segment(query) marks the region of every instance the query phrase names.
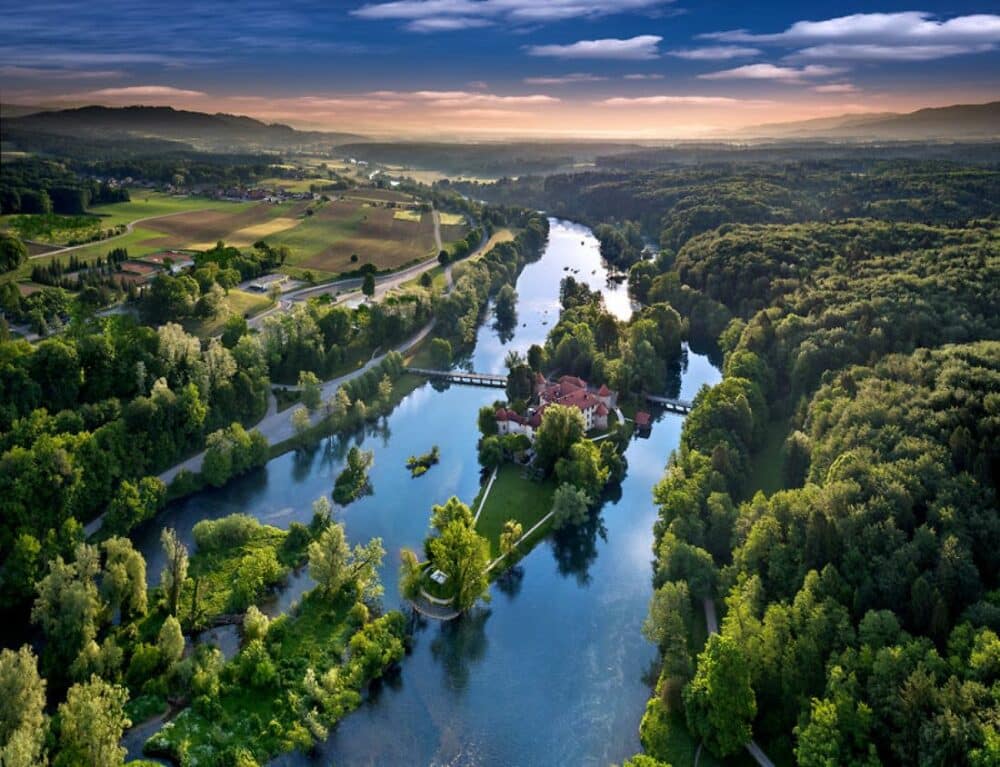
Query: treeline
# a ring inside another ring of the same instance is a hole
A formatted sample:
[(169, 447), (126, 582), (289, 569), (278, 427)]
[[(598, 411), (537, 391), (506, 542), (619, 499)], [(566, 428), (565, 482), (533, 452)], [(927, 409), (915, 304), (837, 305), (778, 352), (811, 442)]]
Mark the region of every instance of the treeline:
[(60, 336), (32, 345), (20, 340), (0, 343), (0, 540), (0, 596), (5, 607), (14, 607), (30, 593), (32, 579), (52, 556), (68, 553), (79, 538), (82, 525), (116, 503), (126, 484), (162, 470), (203, 445), (206, 434), (237, 421), (253, 421), (267, 409), (268, 363), (257, 338), (241, 337), (229, 349), (216, 339), (206, 345), (171, 323), (154, 330), (122, 317), (102, 319), (96, 326), (73, 328)]
[[(717, 755), (738, 751), (751, 736), (806, 765), (900, 763), (992, 765), (997, 759), (998, 667), (984, 660), (999, 652), (997, 518), (1000, 345), (987, 339), (1000, 339), (1000, 255), (991, 222), (974, 222), (960, 229), (867, 220), (801, 225), (726, 226), (690, 240), (675, 256), (660, 256), (664, 272), (652, 278), (637, 265), (634, 282), (650, 299), (666, 292), (715, 308), (718, 318), (734, 316), (718, 339), (726, 354), (723, 383), (699, 393), (665, 477), (657, 488), (656, 589), (645, 631), (663, 651), (662, 675), (641, 730), (648, 753), (670, 760), (670, 729), (684, 724)], [(717, 596), (725, 599), (721, 630), (698, 655), (690, 642), (692, 609)], [(760, 457), (783, 437), (781, 492), (747, 499), (767, 467)], [(969, 199), (969, 211), (988, 203)]]
[(708, 166), (680, 167), (641, 172), (607, 171), (499, 180), (496, 184), (453, 183), (452, 187), (492, 203), (530, 205), (592, 224), (634, 221), (664, 248), (676, 251), (693, 237), (727, 224), (788, 223), (863, 218), (954, 225), (1000, 213), (1000, 173), (990, 166), (941, 161), (867, 160), (784, 161), (762, 164), (721, 163)]
[(5, 214), (21, 213), (78, 215), (84, 213), (92, 204), (129, 201), (128, 190), (81, 177), (61, 163), (32, 157), (4, 162), (0, 170), (0, 209)]
[(523, 266), (538, 257), (548, 236), (548, 220), (542, 214), (532, 213), (516, 223), (522, 227), (514, 241), (499, 243), (476, 260), (455, 265), (453, 272), (454, 285), (451, 291), (435, 298), (434, 313), (440, 335), (466, 345), (474, 341), (480, 318), (485, 310), (490, 296), (495, 294), (505, 285), (513, 285)]

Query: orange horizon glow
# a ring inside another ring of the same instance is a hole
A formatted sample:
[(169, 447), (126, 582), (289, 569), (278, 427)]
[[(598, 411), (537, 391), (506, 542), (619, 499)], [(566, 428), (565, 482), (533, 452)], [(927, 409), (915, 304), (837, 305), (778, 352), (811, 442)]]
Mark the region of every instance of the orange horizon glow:
[(878, 112), (908, 112), (923, 108), (990, 101), (988, 94), (957, 90), (942, 94), (918, 94), (853, 92), (841, 94), (799, 93), (794, 99), (784, 95), (743, 96), (672, 94), (666, 88), (638, 98), (607, 96), (570, 99), (554, 97), (538, 89), (523, 95), (500, 95), (479, 91), (375, 91), (367, 93), (293, 97), (225, 96), (159, 86), (138, 86), (30, 100), (26, 93), (15, 101), (32, 106), (66, 108), (95, 104), (165, 106), (194, 111), (246, 115), (267, 122), (285, 123), (299, 129), (358, 133), (377, 138), (432, 138), (500, 140), (504, 138), (638, 140), (705, 139), (733, 136), (759, 125)]

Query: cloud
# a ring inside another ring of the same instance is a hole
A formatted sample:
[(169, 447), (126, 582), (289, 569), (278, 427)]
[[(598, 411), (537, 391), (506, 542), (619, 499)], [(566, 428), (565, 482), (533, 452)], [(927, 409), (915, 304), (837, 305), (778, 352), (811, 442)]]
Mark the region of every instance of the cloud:
[(708, 80), (740, 79), (745, 80), (768, 80), (791, 84), (799, 84), (810, 78), (823, 77), (842, 73), (845, 69), (820, 65), (809, 65), (802, 67), (778, 66), (771, 64), (752, 64), (715, 72), (700, 74), (697, 78)]
[(609, 98), (596, 103), (601, 106), (654, 106), (677, 105), (716, 106), (749, 105), (757, 106), (774, 103), (767, 100), (743, 99), (728, 97), (689, 95), (659, 95), (655, 96), (631, 97), (619, 97)]
[(657, 73), (630, 73), (623, 76), (625, 80), (641, 81), (650, 80), (658, 80), (663, 79), (664, 75)]
[(736, 58), (753, 57), (762, 53), (759, 49), (751, 47), (727, 45), (707, 46), (698, 48), (667, 51), (668, 55), (690, 60), (726, 60)]
[(48, 80), (114, 79), (120, 77), (124, 74), (118, 70), (82, 70), (36, 67), (30, 67), (15, 65), (0, 66), (0, 78), (19, 78)]
[(659, 54), (657, 46), (663, 37), (655, 35), (641, 35), (632, 38), (624, 39), (613, 38), (594, 40), (584, 40), (565, 45), (559, 44), (527, 46), (528, 55), (568, 59), (598, 59), (643, 60), (656, 59)]
[(527, 77), (523, 80), (526, 84), (535, 85), (555, 85), (597, 82), (609, 80), (608, 78), (587, 73), (573, 73), (564, 75)]
[(434, 90), (402, 91), (381, 90), (367, 94), (372, 98), (400, 102), (415, 102), (442, 108), (460, 108), (467, 109), (485, 106), (538, 106), (558, 103), (560, 99), (544, 94), (512, 95), (508, 96), (489, 93), (465, 91), (438, 91)]
[(991, 51), (1000, 40), (1000, 14), (972, 14), (939, 21), (933, 14), (920, 11), (904, 11), (893, 13), (860, 13), (818, 21), (798, 21), (780, 33), (754, 34), (744, 29), (703, 34), (699, 37), (726, 42), (784, 45), (790, 47), (805, 47), (795, 55), (810, 58), (889, 60), (896, 59), (915, 61)]
[(995, 47), (989, 44), (965, 45), (901, 45), (897, 46), (873, 44), (826, 44), (817, 46), (811, 46), (795, 52), (790, 58), (797, 60), (857, 60), (880, 61), (927, 61), (962, 55), (990, 52)]
[(860, 90), (852, 83), (832, 83), (814, 86), (812, 90), (819, 93), (833, 94), (850, 93), (856, 93)]
[(615, 4), (600, 0), (395, 0), (391, 2), (368, 3), (350, 12), (356, 17), (373, 20), (390, 20), (403, 22), (406, 29), (417, 32), (451, 31), (485, 26), (503, 22), (510, 24), (551, 22), (572, 19), (590, 19), (611, 15), (634, 12), (653, 13), (673, 0), (616, 0)]
[(153, 97), (157, 98), (166, 97), (199, 97), (208, 95), (202, 91), (182, 89), (169, 86), (149, 85), (142, 86), (130, 86), (115, 88), (107, 88), (91, 91), (87, 95), (98, 98), (132, 98)]

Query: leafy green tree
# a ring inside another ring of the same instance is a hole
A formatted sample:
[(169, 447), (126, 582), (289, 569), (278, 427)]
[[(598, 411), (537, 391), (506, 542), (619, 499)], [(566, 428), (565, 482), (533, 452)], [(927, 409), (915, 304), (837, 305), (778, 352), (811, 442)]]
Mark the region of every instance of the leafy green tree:
[(471, 608), (478, 600), (488, 598), (489, 579), (486, 570), (489, 560), (489, 543), (485, 538), (477, 534), (471, 526), (458, 519), (454, 519), (445, 526), (439, 536), (431, 538), (427, 544), (432, 564), (449, 576), (449, 584), (454, 595), (454, 605), (457, 610), (464, 612)]
[(27, 249), (21, 240), (7, 233), (0, 233), (0, 272), (9, 271), (15, 269), (27, 260), (28, 256)]
[(374, 296), (376, 284), (374, 275), (370, 272), (369, 272), (364, 275), (362, 286), (362, 291), (364, 295), (370, 299)]
[(26, 645), (15, 651), (6, 648), (0, 651), (0, 763), (8, 767), (33, 767), (47, 764), (45, 753), (45, 741), (48, 728), (48, 719), (45, 713), (45, 681), (38, 673), (37, 660), (30, 647)]
[(37, 584), (38, 596), (32, 608), (32, 621), (40, 626), (48, 639), (47, 653), (55, 670), (65, 670), (85, 646), (96, 638), (105, 609), (94, 580), (100, 571), (100, 557), (96, 547), (80, 543), (75, 550), (75, 561), (67, 564), (58, 554), (50, 563), (49, 573)]
[(406, 599), (413, 600), (418, 596), (421, 588), (422, 570), (417, 554), (411, 549), (403, 548), (400, 553), (401, 560), (399, 582), (400, 580), (400, 593)]
[(370, 451), (364, 451), (353, 445), (348, 452), (344, 469), (337, 477), (333, 493), (334, 500), (341, 505), (345, 505), (361, 496), (368, 488), (368, 472), (374, 460), (374, 453)]
[(505, 522), (501, 531), (499, 542), (500, 551), (502, 555), (507, 556), (513, 552), (517, 543), (521, 538), (523, 534), (523, 527), (521, 523), (512, 519), (510, 519)]
[(250, 605), (245, 613), (243, 623), (243, 635), (247, 641), (260, 640), (264, 640), (268, 632), (270, 624), (270, 620), (268, 616), (260, 611), (256, 605)]
[(472, 527), (474, 518), (470, 508), (453, 495), (442, 505), (433, 505), (430, 523), (432, 528), (442, 533), (445, 528), (453, 522), (458, 522), (468, 527)]
[(709, 638), (704, 649), (699, 655), (695, 677), (684, 691), (684, 703), (689, 727), (713, 754), (721, 757), (738, 752), (751, 737), (750, 725), (757, 712), (756, 698), (750, 681), (750, 666), (745, 654), (732, 638), (714, 633)]
[(451, 366), (453, 352), (451, 344), (447, 339), (439, 338), (433, 338), (430, 343), (430, 353), (432, 362), (437, 369), (447, 369)]
[(301, 392), (301, 402), (310, 412), (314, 412), (320, 407), (322, 398), (319, 378), (312, 371), (304, 370), (299, 372), (298, 382)]
[(496, 410), (495, 406), (485, 405), (479, 408), (477, 419), (478, 427), (481, 434), (485, 437), (493, 436), (498, 433), (498, 427), (496, 419)]
[(322, 592), (330, 598), (336, 597), (347, 587), (352, 587), (360, 598), (369, 601), (379, 598), (383, 590), (378, 578), (378, 571), (384, 555), (381, 539), (375, 537), (365, 546), (358, 544), (351, 550), (341, 523), (332, 523), (308, 546), (309, 574), (317, 583)]
[(95, 675), (88, 682), (75, 685), (68, 690), (66, 701), (59, 706), (59, 754), (53, 763), (58, 767), (76, 767), (80, 765), (100, 765), (104, 767), (117, 767), (124, 764), (126, 748), (119, 746), (124, 730), (132, 724), (123, 710), (129, 694), (125, 688), (109, 684)]
[(558, 459), (555, 466), (555, 476), (561, 484), (574, 486), (592, 499), (599, 497), (608, 481), (609, 471), (602, 462), (601, 451), (596, 444), (588, 440), (580, 440), (572, 445), (567, 456)]
[(103, 523), (108, 530), (124, 535), (137, 525), (153, 517), (164, 501), (166, 494), (166, 486), (158, 477), (148, 476), (141, 479), (136, 483), (129, 480), (123, 480), (110, 504)]
[(310, 416), (308, 410), (304, 407), (297, 407), (292, 414), (292, 423), (295, 434), (301, 439), (311, 426)]
[(493, 469), (500, 466), (504, 460), (504, 451), (502, 443), (499, 437), (495, 436), (489, 436), (482, 439), (479, 445), (478, 452), (478, 458), (480, 465), (487, 469)]
[(552, 524), (554, 529), (558, 530), (568, 527), (577, 527), (585, 523), (589, 518), (591, 499), (584, 491), (570, 484), (562, 484), (556, 490), (553, 497), (552, 514)]
[(166, 596), (166, 603), (168, 611), (171, 615), (177, 615), (182, 587), (187, 577), (189, 560), (187, 547), (180, 540), (173, 528), (164, 528), (161, 534), (161, 543), (165, 557), (165, 565), (161, 574), (161, 584)]
[(141, 553), (134, 549), (130, 540), (126, 538), (114, 537), (102, 542), (106, 558), (101, 587), (102, 594), (111, 609), (120, 609), (124, 621), (145, 614), (147, 609), (147, 592), (146, 563)]
[(181, 660), (184, 652), (185, 642), (179, 621), (172, 615), (168, 615), (163, 624), (158, 635), (157, 647), (164, 662), (169, 667)]
[(554, 468), (558, 459), (569, 455), (571, 447), (583, 438), (585, 431), (585, 422), (579, 409), (553, 404), (545, 408), (541, 423), (535, 437), (536, 464), (547, 473)]

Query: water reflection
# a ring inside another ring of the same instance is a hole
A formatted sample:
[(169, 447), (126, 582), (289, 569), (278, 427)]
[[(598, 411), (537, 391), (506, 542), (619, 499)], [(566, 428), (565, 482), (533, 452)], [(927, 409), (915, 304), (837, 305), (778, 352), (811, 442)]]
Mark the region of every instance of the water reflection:
[[(651, 589), (649, 566), (655, 513), (651, 492), (680, 436), (680, 417), (657, 413), (650, 438), (628, 443), (628, 472), (618, 493), (610, 494), (583, 529), (554, 536), (527, 555), (510, 574), (494, 584), (491, 604), (453, 625), (414, 621), (412, 650), (401, 670), (371, 692), (359, 710), (347, 716), (314, 754), (286, 754), (274, 762), (278, 765), (591, 765), (601, 767), (624, 759), (638, 749), (637, 726), (649, 693), (648, 671), (656, 653), (639, 633)], [(399, 605), (397, 574), (400, 547), (419, 548), (428, 530), (430, 508), (454, 495), (471, 502), (482, 482), (476, 456), (478, 408), (503, 395), (496, 389), (428, 383), (411, 393), (388, 417), (363, 432), (274, 459), (263, 470), (172, 505), (136, 535), (136, 544), (149, 560), (150, 581), (155, 584), (162, 566), (158, 534), (163, 525), (174, 527), (186, 541), (195, 522), (239, 511), (284, 528), (293, 521), (309, 523), (314, 498), (329, 495), (348, 449), (355, 444), (376, 452), (370, 478), (376, 493), (337, 510), (353, 544), (379, 535), (388, 551), (382, 571), (386, 606)], [(525, 353), (532, 343), (542, 343), (558, 316), (558, 286), (566, 265), (579, 271), (573, 277), (603, 290), (608, 308), (625, 317), (632, 311), (623, 284), (608, 286), (595, 239), (579, 225), (553, 220), (549, 246), (541, 260), (526, 267), (517, 283), (519, 320), (510, 338), (502, 338), (485, 322), (467, 364), (483, 372), (503, 370), (504, 358), (511, 349)], [(717, 382), (719, 374), (707, 358), (692, 351), (672, 378), (679, 396), (690, 399), (703, 383)], [(284, 611), (313, 584), (304, 570), (265, 606), (269, 615)], [(405, 458), (427, 452), (434, 443), (440, 446), (442, 460), (418, 480), (410, 477)]]

